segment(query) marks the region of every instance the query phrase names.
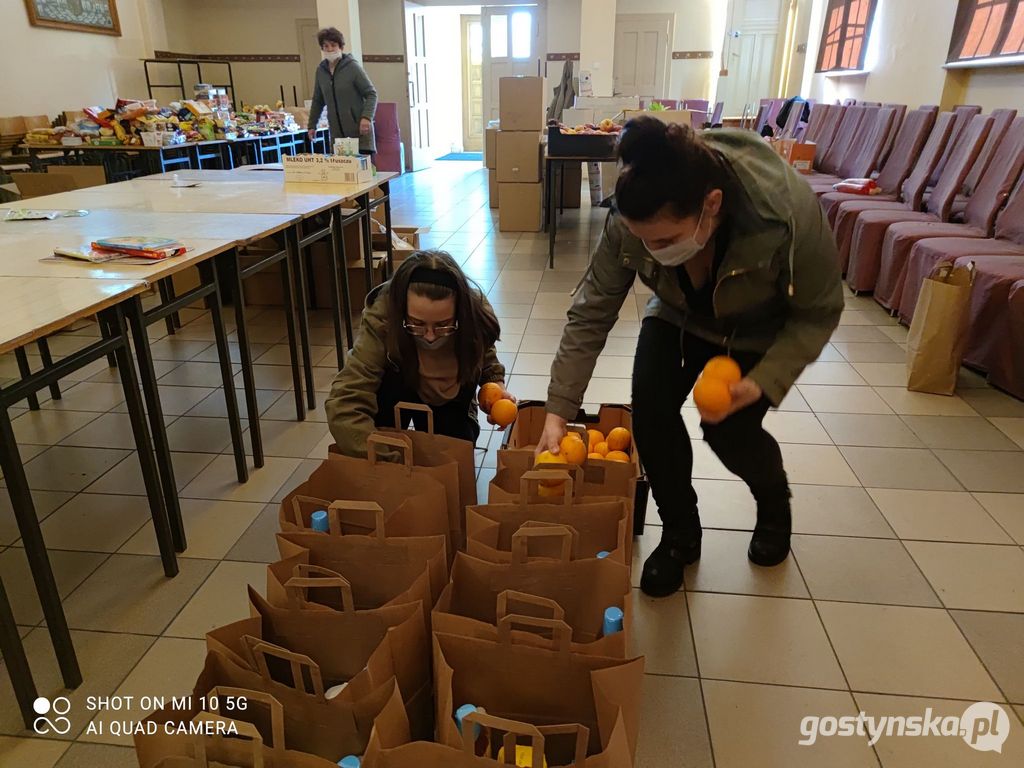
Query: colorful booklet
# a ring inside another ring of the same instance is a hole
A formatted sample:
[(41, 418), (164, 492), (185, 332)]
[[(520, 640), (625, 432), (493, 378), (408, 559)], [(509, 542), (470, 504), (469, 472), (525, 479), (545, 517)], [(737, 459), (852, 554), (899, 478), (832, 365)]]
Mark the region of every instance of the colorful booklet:
[(79, 217), (88, 215), (89, 211), (85, 210), (48, 210), (26, 209), (8, 209), (3, 216), (4, 220), (11, 221), (52, 220), (65, 217)]
[(132, 236), (97, 239), (92, 244), (92, 248), (96, 250), (112, 252), (152, 259), (161, 259), (180, 255), (186, 252), (186, 248), (181, 242), (172, 239)]

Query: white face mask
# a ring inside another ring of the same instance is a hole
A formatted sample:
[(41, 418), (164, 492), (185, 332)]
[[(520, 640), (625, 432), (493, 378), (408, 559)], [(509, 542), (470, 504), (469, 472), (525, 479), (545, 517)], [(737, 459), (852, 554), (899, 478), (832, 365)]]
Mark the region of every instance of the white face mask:
[(696, 235), (699, 231), (703, 220), (704, 211), (703, 207), (694, 233), (687, 237), (662, 249), (653, 250), (648, 247), (648, 251), (653, 259), (664, 266), (671, 267), (679, 266), (696, 257), (707, 246), (707, 239), (702, 243), (696, 239)]
[(435, 337), (432, 341), (428, 341), (425, 337), (417, 336), (413, 337), (415, 344), (421, 349), (429, 351), (433, 351), (441, 348), (451, 341), (453, 335)]
[(343, 55), (343, 51), (323, 51), (322, 53), (323, 59), (330, 62), (334, 62), (339, 60)]

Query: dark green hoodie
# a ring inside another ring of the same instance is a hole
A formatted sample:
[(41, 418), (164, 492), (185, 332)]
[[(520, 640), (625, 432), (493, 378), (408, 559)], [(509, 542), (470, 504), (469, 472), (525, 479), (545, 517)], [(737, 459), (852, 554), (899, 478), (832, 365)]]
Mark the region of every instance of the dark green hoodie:
[(817, 198), (804, 179), (778, 156), (761, 137), (750, 131), (718, 130), (702, 133), (703, 140), (725, 158), (751, 203), (747, 210), (731, 211), (730, 239), (714, 285), (714, 319), (690, 314), (675, 269), (663, 267), (652, 258), (641, 240), (631, 234), (614, 211), (610, 214), (589, 267), (578, 288), (552, 369), (547, 410), (570, 420), (576, 416), (600, 352), (637, 275), (654, 292), (646, 315), (660, 317), (695, 335), (732, 349), (765, 353), (763, 359), (749, 374), (773, 404), (778, 405), (806, 366), (817, 358), (838, 324), (844, 304), (836, 245)]

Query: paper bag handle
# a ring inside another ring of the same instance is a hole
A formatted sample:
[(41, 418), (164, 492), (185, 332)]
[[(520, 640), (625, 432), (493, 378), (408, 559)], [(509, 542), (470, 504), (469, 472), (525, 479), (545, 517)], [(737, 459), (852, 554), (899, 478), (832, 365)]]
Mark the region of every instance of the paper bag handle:
[[(251, 751), (251, 768), (264, 768), (263, 749), (264, 744), (262, 736), (254, 724), (241, 720), (234, 720), (206, 711), (199, 711), (192, 721), (233, 723), (239, 737), (243, 740), (249, 742)], [(195, 760), (205, 768), (209, 768), (210, 764), (207, 754), (206, 742), (208, 738), (201, 733), (196, 733), (193, 737)]]
[(397, 429), (401, 423), (401, 415), (402, 411), (407, 411), (422, 412), (427, 414), (427, 434), (431, 435), (435, 434), (434, 423), (434, 410), (427, 405), (402, 401), (395, 405), (394, 410), (394, 422)]
[[(208, 707), (205, 711), (225, 717), (230, 717), (222, 713), (220, 705), (229, 697), (237, 701), (245, 701), (246, 705), (257, 702), (266, 706), (270, 713), (272, 743), (269, 747), (273, 750), (283, 750), (285, 743), (283, 706), (278, 700), (268, 693), (256, 690), (227, 686), (216, 686), (210, 690), (202, 700)], [(215, 699), (218, 706), (216, 710), (208, 709), (211, 699)], [(253, 725), (247, 721), (235, 721), (244, 723)]]
[(343, 611), (350, 612), (355, 610), (353, 594), (351, 584), (348, 579), (336, 572), (327, 568), (310, 564), (296, 564), (293, 569), (293, 576), (286, 581), (284, 585), (287, 594), (293, 608), (298, 609), (309, 603), (308, 592), (302, 593), (311, 588), (337, 588), (341, 594)]
[(565, 482), (567, 486), (566, 491), (563, 495), (563, 505), (567, 507), (571, 506), (574, 495), (574, 487), (575, 481), (573, 475), (567, 470), (535, 469), (523, 473), (520, 479), (520, 507), (524, 509), (527, 507), (527, 500), (532, 485), (543, 480), (555, 480)]
[(402, 454), (404, 466), (412, 468), (413, 464), (412, 450), (410, 445), (402, 439), (374, 433), (367, 438), (367, 457), (370, 465), (378, 465), (378, 451), (383, 447), (389, 447), (397, 449)]
[(550, 611), (552, 620), (564, 621), (564, 608), (554, 600), (514, 590), (505, 590), (498, 594), (496, 610), (496, 615), (499, 622), (509, 615), (516, 615), (509, 612), (509, 602), (513, 601), (520, 604)]
[(341, 513), (345, 511), (368, 512), (373, 513), (374, 523), (374, 536), (378, 539), (385, 539), (385, 512), (379, 503), (371, 501), (345, 500), (335, 500), (327, 506), (329, 525), (329, 530), (332, 535), (342, 535)]
[(511, 632), (513, 628), (526, 626), (536, 630), (550, 630), (552, 634), (552, 642), (554, 649), (561, 654), (568, 654), (570, 649), (572, 629), (564, 620), (546, 619), (523, 615), (511, 614), (502, 618), (498, 623), (498, 634), (499, 642), (507, 644), (513, 644)]
[(511, 544), (512, 564), (525, 564), (528, 559), (529, 540), (540, 538), (557, 538), (561, 540), (561, 548), (559, 560), (566, 563), (571, 560), (573, 545), (573, 531), (566, 525), (547, 525), (539, 527), (522, 527), (513, 534)]
[(505, 736), (503, 740), (505, 765), (516, 765), (515, 752), (516, 736), (523, 736), (530, 739), (533, 757), (533, 768), (541, 768), (544, 764), (544, 754), (545, 738), (540, 729), (533, 725), (490, 715), (478, 709), (464, 717), (462, 731), (464, 752), (469, 755), (475, 755), (473, 734), (476, 730), (474, 725), (491, 730), (505, 731)]
[(304, 495), (298, 495), (292, 498), (292, 510), (293, 522), (300, 528), (306, 530), (310, 530), (310, 525), (303, 520), (302, 507), (303, 504), (309, 504), (321, 508), (326, 508), (330, 502), (326, 500)]
[[(306, 694), (313, 693), (319, 700), (324, 700), (324, 687), (320, 667), (308, 656), (290, 651), (286, 649), (251, 636), (247, 635), (243, 637), (247, 645), (258, 672), (264, 680), (269, 681), (273, 680), (267, 662), (267, 656), (275, 657), (284, 661), (288, 662), (292, 676), (291, 687), (300, 692)], [(303, 674), (303, 668), (307, 668), (313, 691), (308, 691)]]

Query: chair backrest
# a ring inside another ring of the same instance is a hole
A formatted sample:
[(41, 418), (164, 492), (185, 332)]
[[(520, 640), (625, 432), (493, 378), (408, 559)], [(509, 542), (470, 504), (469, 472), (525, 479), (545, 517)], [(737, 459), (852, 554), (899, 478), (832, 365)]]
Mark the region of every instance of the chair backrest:
[(899, 130), (887, 159), (882, 167), (876, 182), (885, 194), (897, 194), (902, 184), (910, 173), (915, 160), (919, 155), (935, 122), (938, 111), (937, 107), (929, 108), (921, 108), (907, 113)]
[[(1024, 117), (1017, 117), (1008, 125), (996, 150), (991, 154), (988, 171), (981, 178), (968, 202), (964, 215), (967, 224), (984, 230), (991, 236), (997, 214), (1002, 207), (1024, 169)], [(996, 121), (993, 112), (993, 127), (988, 138), (996, 129)], [(982, 160), (980, 155), (975, 164), (975, 169)]]
[(879, 107), (883, 105), (879, 102), (860, 101), (856, 103), (861, 106)]
[(717, 101), (710, 121), (712, 126), (717, 125), (721, 123), (724, 110), (724, 101)]
[(879, 166), (883, 165), (888, 158), (893, 146), (897, 134), (905, 118), (907, 111), (907, 105), (903, 104), (887, 103), (883, 107), (896, 109), (895, 116), (882, 148), (878, 161)]
[(805, 102), (794, 102), (790, 108), (785, 124), (781, 128), (780, 138), (791, 138), (795, 136), (805, 108)]
[(981, 113), (981, 107), (972, 105), (963, 105), (953, 108), (954, 123), (950, 139), (945, 150), (928, 181), (928, 186), (934, 186), (938, 181), (952, 153), (956, 148), (970, 120)]
[(768, 105), (763, 104), (759, 106), (753, 128), (756, 133), (760, 134), (768, 120)]
[(38, 197), (63, 192), (75, 190), (75, 181), (71, 176), (58, 174), (38, 173), (27, 172), (29, 173), (12, 173), (11, 176), (23, 199)]
[(811, 108), (809, 119), (804, 134), (803, 141), (816, 142), (822, 131), (827, 117), (836, 107), (830, 104), (813, 104)]
[(963, 194), (971, 197), (979, 185), (1002, 141), (1007, 131), (1017, 115), (1017, 109), (995, 109), (989, 114), (993, 119), (992, 128), (977, 160), (971, 169), (964, 183)]
[(945, 169), (932, 191), (926, 206), (927, 211), (936, 215), (943, 221), (947, 221), (952, 211), (953, 202), (972, 166), (977, 160), (983, 145), (991, 130), (993, 118), (985, 115), (976, 115), (970, 121), (957, 146), (950, 156)]
[(847, 107), (844, 118), (839, 126), (831, 145), (822, 159), (819, 170), (826, 173), (839, 175), (842, 163), (859, 133), (864, 119), (869, 111), (873, 113), (875, 108), (857, 106)]
[(878, 160), (896, 114), (895, 108), (885, 107), (868, 107), (867, 109), (876, 111), (874, 115), (867, 113), (862, 122), (861, 127), (848, 153), (840, 167), (840, 174), (845, 178), (866, 178), (878, 167)]
[(704, 112), (706, 115), (709, 105), (709, 100), (705, 99), (684, 99), (683, 104), (684, 108), (688, 110), (695, 110)]
[(949, 141), (955, 119), (955, 115), (951, 112), (943, 112), (938, 114), (933, 128), (911, 172), (903, 183), (901, 197), (904, 203), (912, 210), (921, 210), (924, 193), (929, 179), (937, 163)]
[(857, 104), (857, 100), (854, 98), (846, 98), (842, 103), (843, 106), (853, 106)]
[(768, 115), (768, 122), (774, 125), (776, 124), (775, 119), (787, 99), (782, 98), (770, 99)]
[(1024, 176), (1022, 176), (1007, 201), (1006, 207), (997, 215), (995, 229), (995, 236), (999, 239), (1009, 240), (1018, 244), (1024, 246)]

